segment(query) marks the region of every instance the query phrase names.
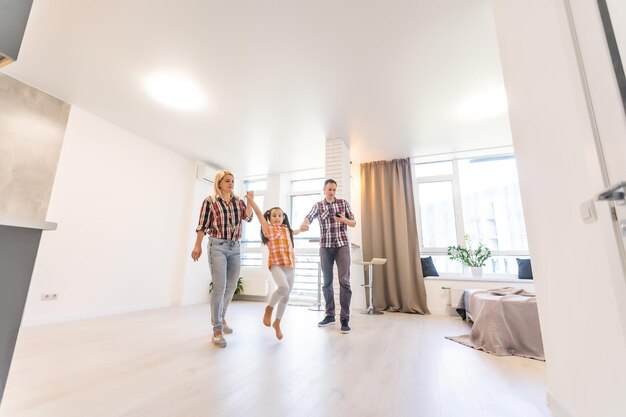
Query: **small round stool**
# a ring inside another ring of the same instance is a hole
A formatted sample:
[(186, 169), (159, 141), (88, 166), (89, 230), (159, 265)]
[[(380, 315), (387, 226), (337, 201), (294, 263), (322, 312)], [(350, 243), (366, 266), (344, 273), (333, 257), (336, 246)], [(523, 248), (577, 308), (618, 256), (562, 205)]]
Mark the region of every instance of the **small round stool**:
[(373, 304), (373, 266), (385, 264), (387, 260), (386, 258), (372, 258), (370, 262), (360, 261), (355, 261), (356, 264), (368, 266), (368, 274), (369, 278), (368, 281), (368, 285), (363, 284), (362, 286), (368, 289), (369, 306), (366, 310), (361, 312), (362, 314), (371, 315), (382, 315), (384, 312), (374, 309)]

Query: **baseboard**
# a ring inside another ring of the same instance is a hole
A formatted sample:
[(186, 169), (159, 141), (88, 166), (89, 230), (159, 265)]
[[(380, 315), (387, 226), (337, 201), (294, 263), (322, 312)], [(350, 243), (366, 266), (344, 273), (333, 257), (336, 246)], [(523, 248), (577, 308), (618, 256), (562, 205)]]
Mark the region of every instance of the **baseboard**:
[(550, 391), (548, 388), (546, 391), (546, 403), (551, 411), (555, 417), (578, 417), (569, 410), (559, 401), (556, 398)]
[(146, 305), (142, 305), (122, 307), (83, 313), (75, 314), (65, 314), (54, 316), (50, 316), (27, 319), (22, 321), (21, 326), (24, 327), (29, 327), (47, 324), (66, 322), (93, 318), (140, 311), (160, 308), (169, 307), (169, 305), (155, 304), (148, 304)]
[(233, 296), (233, 300), (244, 301), (267, 302), (268, 300), (268, 296), (250, 295), (241, 294), (237, 294)]

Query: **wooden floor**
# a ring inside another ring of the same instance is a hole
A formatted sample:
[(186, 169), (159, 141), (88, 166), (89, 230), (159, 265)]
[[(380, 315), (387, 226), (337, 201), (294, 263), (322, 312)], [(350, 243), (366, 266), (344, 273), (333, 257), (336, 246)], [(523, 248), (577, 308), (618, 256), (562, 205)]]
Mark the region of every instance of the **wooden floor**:
[(365, 316), (353, 311), (351, 335), (341, 335), (338, 326), (319, 328), (315, 325), (324, 315), (301, 307), (288, 307), (283, 322), (284, 340), (277, 341), (272, 330), (262, 326), (263, 303), (239, 301), (231, 305), (229, 323), (236, 332), (227, 338), (229, 346), (223, 350), (210, 344), (209, 307), (205, 305), (161, 309), (22, 329), (0, 411), (0, 417), (202, 417), (206, 416), (313, 417), (448, 417), (531, 417), (551, 415), (545, 404), (545, 363), (518, 357), (496, 357), (447, 340), (444, 336), (466, 334), (469, 326), (458, 318), (387, 313), (381, 316)]

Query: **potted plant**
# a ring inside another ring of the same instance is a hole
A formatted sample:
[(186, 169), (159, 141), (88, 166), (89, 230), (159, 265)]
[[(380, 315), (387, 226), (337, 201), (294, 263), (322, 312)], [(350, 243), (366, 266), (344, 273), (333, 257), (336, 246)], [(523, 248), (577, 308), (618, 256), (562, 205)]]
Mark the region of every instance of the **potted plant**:
[(464, 237), (464, 245), (449, 246), (447, 253), (450, 260), (458, 260), (471, 268), (472, 276), (477, 277), (482, 276), (482, 268), (485, 264), (492, 254), (491, 250), (483, 244), (479, 242), (476, 248), (472, 247), (471, 237), (467, 233)]
[[(239, 277), (237, 284), (237, 286), (234, 294), (238, 294), (242, 293), (244, 289), (242, 281), (243, 277)], [(213, 290), (213, 282), (211, 282), (209, 288), (209, 292), (210, 294)]]

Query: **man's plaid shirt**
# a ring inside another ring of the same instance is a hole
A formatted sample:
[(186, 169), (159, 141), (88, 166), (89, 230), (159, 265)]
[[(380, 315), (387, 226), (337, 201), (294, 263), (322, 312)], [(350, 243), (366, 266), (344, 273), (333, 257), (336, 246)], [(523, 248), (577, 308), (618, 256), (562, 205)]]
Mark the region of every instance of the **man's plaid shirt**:
[(306, 218), (311, 222), (317, 217), (320, 224), (320, 247), (342, 247), (349, 244), (347, 233), (347, 225), (336, 220), (335, 213), (342, 213), (348, 220), (354, 220), (354, 216), (351, 210), (349, 203), (345, 200), (336, 198), (332, 203), (328, 203), (325, 199), (319, 202), (315, 203)]

